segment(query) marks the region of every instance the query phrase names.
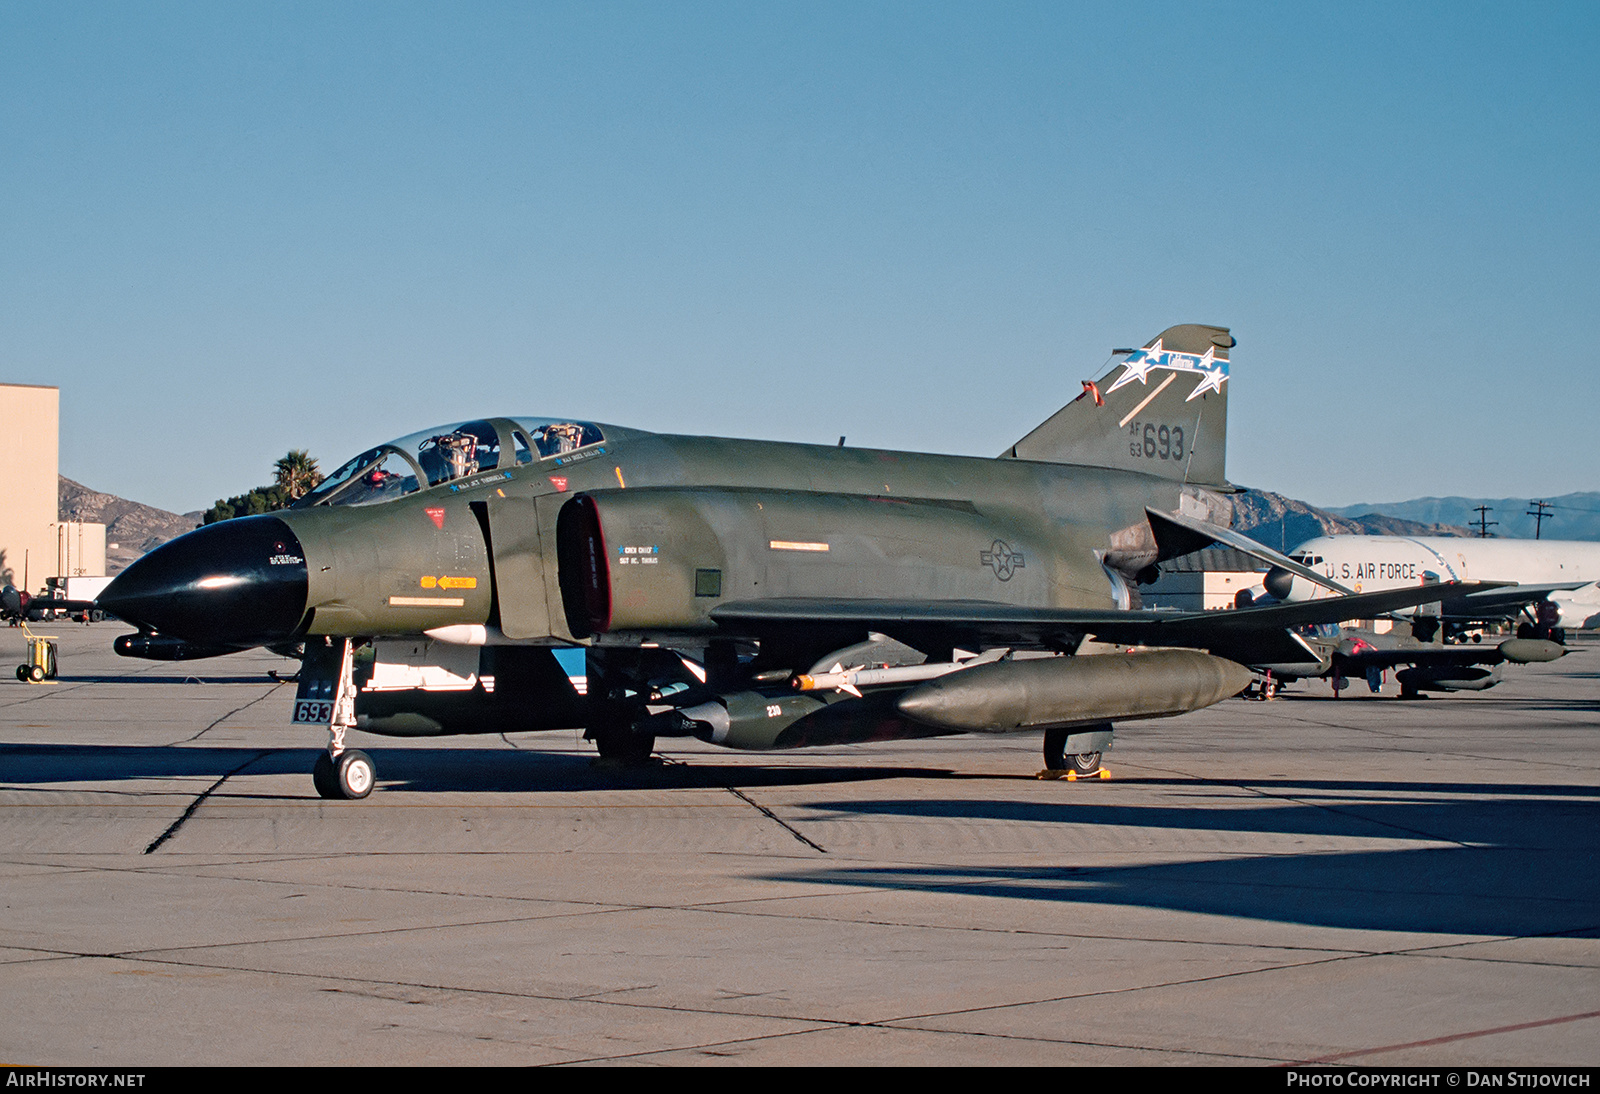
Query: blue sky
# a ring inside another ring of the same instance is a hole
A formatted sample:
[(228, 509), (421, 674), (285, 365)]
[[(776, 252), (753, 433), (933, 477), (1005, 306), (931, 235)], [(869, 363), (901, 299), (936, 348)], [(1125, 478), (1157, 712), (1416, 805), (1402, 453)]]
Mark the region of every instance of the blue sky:
[(1116, 346), (1139, 344), (1178, 321), (1225, 324), (1235, 331), (1229, 462), (1232, 480), (1330, 505), (1425, 495), (1551, 495), (1597, 487), (1600, 387), (1593, 331), (1600, 243), (1600, 6), (1592, 4), (486, 4), (0, 3), (0, 380), (62, 387), (62, 472), (90, 486), (182, 511), (267, 481), (274, 458), (307, 447), (329, 468), (368, 444), (441, 422), (496, 413), (569, 415), (666, 430), (993, 455), (1070, 398)]

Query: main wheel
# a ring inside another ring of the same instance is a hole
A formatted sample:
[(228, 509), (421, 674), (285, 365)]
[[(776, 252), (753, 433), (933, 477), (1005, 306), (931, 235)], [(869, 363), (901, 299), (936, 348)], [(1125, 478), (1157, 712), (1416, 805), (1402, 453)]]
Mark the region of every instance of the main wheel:
[(654, 735), (637, 733), (624, 725), (597, 729), (590, 734), (602, 759), (617, 761), (626, 764), (642, 764), (649, 760), (653, 752), (655, 741)]
[(27, 679), (36, 682), (40, 682), (44, 680), (46, 676), (46, 672), (43, 666), (39, 665), (33, 665), (28, 668)]
[(29, 666), (25, 665), (19, 665), (16, 671), (16, 675), (18, 680), (23, 682), (27, 682), (29, 678)]
[[(645, 715), (644, 703), (636, 698), (609, 697), (592, 693), (588, 696), (585, 736), (594, 742), (601, 759), (629, 765), (643, 764), (649, 760), (655, 744), (654, 734), (636, 732), (635, 726)], [(595, 683), (592, 677), (589, 686), (594, 687)]]
[(1048, 771), (1070, 772), (1080, 777), (1092, 775), (1100, 771), (1102, 766), (1102, 753), (1097, 751), (1068, 755), (1064, 751), (1072, 731), (1067, 728), (1052, 728), (1045, 731), (1043, 746), (1043, 758)]
[(1070, 766), (1073, 773), (1082, 776), (1092, 775), (1100, 771), (1102, 766), (1102, 754), (1097, 751), (1087, 753), (1077, 754), (1069, 758)]

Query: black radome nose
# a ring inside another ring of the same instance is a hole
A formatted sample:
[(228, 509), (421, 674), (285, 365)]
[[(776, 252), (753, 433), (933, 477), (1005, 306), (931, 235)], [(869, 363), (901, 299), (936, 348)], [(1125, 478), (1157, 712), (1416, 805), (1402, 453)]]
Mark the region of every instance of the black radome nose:
[(97, 598), (97, 607), (131, 624), (199, 644), (251, 646), (283, 642), (296, 634), (306, 611), (308, 574), (302, 546), (288, 525), (274, 516), (254, 516), (207, 525), (162, 545), (128, 566)]

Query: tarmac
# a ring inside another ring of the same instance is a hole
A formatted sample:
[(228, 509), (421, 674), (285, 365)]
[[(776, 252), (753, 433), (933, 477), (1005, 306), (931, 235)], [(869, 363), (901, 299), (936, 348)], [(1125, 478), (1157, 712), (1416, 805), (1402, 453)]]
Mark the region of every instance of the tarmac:
[(35, 626), (62, 637), (60, 681), (32, 686), (10, 678), (23, 634), (0, 629), (0, 1062), (19, 1065), (798, 1064), (1113, 1064), (1596, 1065), (1600, 1053), (1600, 644), (1586, 640), (1556, 664), (1510, 668), (1497, 689), (1407, 702), (1357, 683), (1339, 700), (1313, 681), (1272, 702), (1228, 701), (1198, 714), (1120, 727), (1107, 781), (1038, 781), (1038, 736), (965, 737), (753, 755), (671, 740), (658, 767), (607, 769), (575, 732), (404, 741), (353, 735), (378, 763), (379, 789), (361, 803), (318, 800), (308, 772), (326, 734), (289, 724), (293, 686), (267, 678), (296, 666), (264, 651), (184, 664), (121, 660), (109, 650), (120, 624)]

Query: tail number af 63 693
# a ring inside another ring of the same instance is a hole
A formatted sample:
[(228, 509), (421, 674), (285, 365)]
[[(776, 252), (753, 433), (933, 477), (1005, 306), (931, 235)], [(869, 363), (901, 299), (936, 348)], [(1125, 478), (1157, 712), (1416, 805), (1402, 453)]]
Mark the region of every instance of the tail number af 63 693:
[(1181, 426), (1163, 424), (1151, 422), (1135, 422), (1130, 428), (1130, 456), (1166, 460), (1181, 460), (1184, 456), (1184, 432)]
[(325, 725), (331, 722), (334, 702), (327, 700), (297, 700), (294, 709), (292, 724), (320, 724)]

